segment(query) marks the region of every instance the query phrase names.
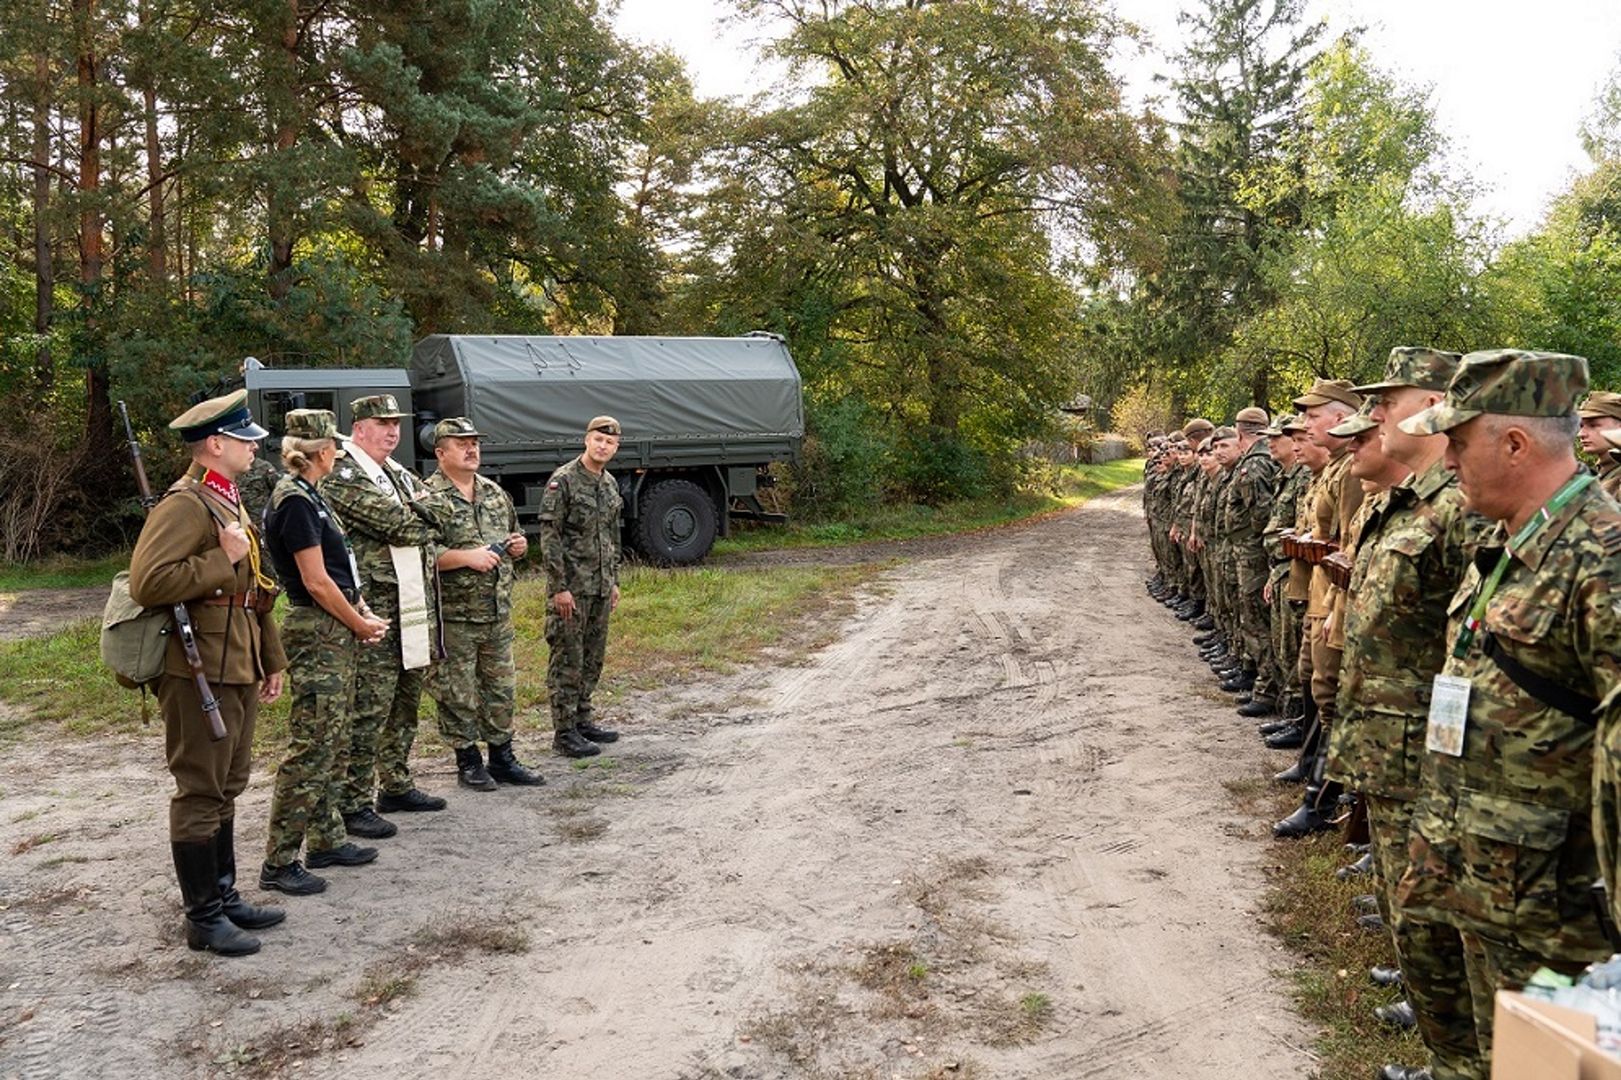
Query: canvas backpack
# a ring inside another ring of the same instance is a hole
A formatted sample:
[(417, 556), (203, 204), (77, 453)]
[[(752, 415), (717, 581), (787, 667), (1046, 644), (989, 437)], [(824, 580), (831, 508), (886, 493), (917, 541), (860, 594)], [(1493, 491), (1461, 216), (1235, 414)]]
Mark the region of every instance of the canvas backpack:
[(120, 685), (130, 689), (144, 688), (162, 674), (169, 638), (173, 631), (173, 616), (171, 607), (146, 608), (134, 602), (129, 593), (127, 570), (115, 575), (103, 615), (100, 642), (101, 658)]

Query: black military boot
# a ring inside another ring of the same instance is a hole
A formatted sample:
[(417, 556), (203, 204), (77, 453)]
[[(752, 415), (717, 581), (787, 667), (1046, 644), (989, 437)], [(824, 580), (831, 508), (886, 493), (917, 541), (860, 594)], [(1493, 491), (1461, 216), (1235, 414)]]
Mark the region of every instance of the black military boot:
[(618, 732), (610, 729), (601, 728), (589, 719), (579, 719), (576, 724), (575, 730), (583, 737), (595, 743), (603, 744), (616, 742), (620, 737)]
[(1366, 875), (1372, 873), (1373, 863), (1371, 852), (1363, 852), (1356, 861), (1336, 870), (1335, 875), (1339, 881), (1348, 881), (1353, 877)]
[(260, 941), (245, 933), (226, 917), (220, 895), (214, 837), (203, 840), (171, 841), (172, 855), (185, 908), (187, 945), (190, 949), (211, 951), (228, 956), (249, 955), (260, 950)]
[(1428, 1066), (1407, 1066), (1395, 1064), (1385, 1064), (1377, 1074), (1377, 1080), (1432, 1080), (1432, 1072)]
[(236, 862), (234, 850), (234, 818), (224, 820), (214, 838), (214, 848), (220, 898), (224, 915), (239, 928), (254, 930), (271, 927), (285, 921), (285, 910), (277, 907), (251, 905), (242, 898), (235, 886), (236, 876)]
[(1215, 626), (1214, 619), (1207, 613), (1202, 615), (1192, 623), (1195, 629), (1207, 632), (1213, 630)]
[(375, 861), (378, 856), (378, 849), (357, 845), (350, 841), (346, 841), (334, 848), (322, 850), (309, 850), (306, 855), (308, 867), (315, 869), (337, 866), (346, 867), (358, 867)]
[(1176, 612), (1176, 616), (1180, 621), (1189, 622), (1203, 616), (1205, 612), (1204, 605), (1200, 602), (1195, 602), (1180, 608)]
[(380, 817), (371, 805), (365, 805), (358, 810), (343, 814), (346, 832), (350, 835), (371, 839), (380, 839), (394, 837), (399, 830), (395, 824)]
[(1239, 707), (1236, 712), (1240, 717), (1251, 718), (1258, 718), (1270, 715), (1275, 711), (1276, 703), (1274, 699), (1268, 698), (1256, 698), (1252, 696), (1250, 700)]
[(1290, 725), (1279, 731), (1267, 736), (1264, 741), (1267, 749), (1281, 750), (1301, 748), (1305, 740), (1305, 731), (1298, 723)]
[(568, 758), (583, 758), (600, 754), (600, 748), (573, 729), (567, 729), (554, 732), (554, 750)]
[(458, 774), (458, 783), (462, 786), (481, 791), (495, 791), (498, 785), (486, 768), (480, 751), (476, 743), (467, 747), (455, 749)]
[(1284, 784), (1297, 784), (1305, 782), (1308, 777), (1308, 772), (1303, 762), (1298, 760), (1288, 768), (1275, 774), (1272, 779), (1276, 782)]
[(1235, 675), (1230, 677), (1222, 683), (1220, 688), (1224, 691), (1231, 693), (1237, 693), (1252, 690), (1255, 686), (1257, 675), (1255, 668), (1244, 665)]
[(1209, 628), (1204, 628), (1202, 632), (1193, 637), (1193, 643), (1203, 649), (1214, 644), (1219, 639), (1219, 634), (1213, 626)]
[(413, 812), (433, 812), (445, 810), (447, 804), (444, 798), (427, 794), (413, 786), (405, 791), (398, 793), (380, 792), (376, 802), (376, 810), (380, 813)]
[(1369, 973), (1370, 981), (1375, 985), (1383, 987), (1390, 987), (1402, 985), (1403, 979), (1401, 969), (1393, 965), (1377, 965), (1370, 968)]
[[(519, 762), (515, 755), (510, 740), (503, 743), (489, 745), (489, 761), (488, 776), (501, 783), (519, 786), (537, 786), (545, 784), (545, 779), (537, 773), (531, 771)], [(475, 754), (478, 748), (474, 747)]]
[(1302, 804), (1289, 816), (1275, 824), (1273, 830), (1274, 838), (1287, 839), (1299, 838), (1333, 828), (1332, 822), (1320, 807), (1332, 809), (1339, 795), (1340, 787), (1339, 783), (1323, 781), (1321, 766), (1323, 762), (1319, 759), (1314, 765), (1313, 776), (1307, 783)]
[(1260, 724), (1257, 729), (1259, 735), (1265, 737), (1299, 724), (1298, 719), (1281, 717)]
[(1373, 1011), (1375, 1018), (1383, 1023), (1400, 1030), (1409, 1030), (1416, 1027), (1416, 1015), (1410, 1002), (1404, 999), (1389, 1005), (1376, 1007)]

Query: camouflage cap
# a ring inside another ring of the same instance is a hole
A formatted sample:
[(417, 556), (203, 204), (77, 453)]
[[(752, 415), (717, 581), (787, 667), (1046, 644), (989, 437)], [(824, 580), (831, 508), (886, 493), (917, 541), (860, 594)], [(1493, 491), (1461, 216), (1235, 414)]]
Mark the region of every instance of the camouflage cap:
[(1392, 349), (1387, 360), (1382, 381), (1354, 387), (1354, 391), (1361, 394), (1374, 393), (1402, 387), (1413, 387), (1430, 391), (1445, 392), (1462, 358), (1460, 354), (1419, 347), (1397, 347)]
[(1278, 425), (1282, 434), (1289, 435), (1305, 434), (1308, 430), (1302, 415), (1297, 414), (1289, 417)]
[(168, 426), (179, 433), (186, 442), (194, 443), (216, 434), (251, 442), (265, 438), (269, 433), (254, 421), (246, 405), (247, 391), (244, 389), (197, 403), (170, 422)]
[(1235, 424), (1258, 424), (1264, 426), (1270, 423), (1270, 416), (1264, 409), (1254, 406), (1250, 406), (1239, 411), (1235, 417)]
[(367, 419), (396, 419), (411, 415), (399, 408), (396, 398), (390, 394), (378, 394), (355, 399), (349, 403), (353, 420), (357, 421)]
[(1376, 403), (1376, 397), (1365, 400), (1359, 411), (1328, 430), (1328, 434), (1343, 438), (1351, 437), (1376, 429), (1380, 426), (1370, 415)]
[(284, 434), (292, 438), (316, 440), (321, 439), (337, 439), (339, 434), (335, 414), (329, 410), (319, 409), (295, 409), (285, 413)]
[(1236, 438), (1238, 434), (1234, 428), (1227, 426), (1223, 426), (1214, 429), (1208, 440), (1212, 445), (1216, 443)]
[(1577, 410), (1580, 417), (1584, 419), (1615, 418), (1621, 420), (1621, 394), (1603, 391), (1594, 391), (1580, 405)]
[(464, 417), (452, 417), (438, 421), (433, 430), (432, 437), (435, 444), (446, 438), (463, 438), (467, 437), (478, 438), (482, 437), (481, 433), (476, 429), (470, 420)]
[(1505, 349), (1474, 352), (1464, 356), (1442, 402), (1400, 422), (1401, 430), (1414, 436), (1441, 433), (1484, 414), (1542, 417), (1571, 416), (1588, 386), (1588, 363), (1585, 358), (1562, 354)]
[(1214, 429), (1214, 425), (1207, 419), (1200, 417), (1196, 417), (1186, 422), (1182, 429), (1182, 433), (1189, 438), (1202, 438), (1209, 435)]
[(1292, 401), (1295, 407), (1302, 410), (1335, 402), (1343, 403), (1353, 409), (1361, 408), (1362, 397), (1355, 392), (1350, 381), (1343, 380), (1318, 380), (1308, 392)]
[(614, 417), (602, 415), (593, 418), (588, 424), (586, 428), (587, 433), (598, 432), (615, 436), (622, 435), (621, 425)]

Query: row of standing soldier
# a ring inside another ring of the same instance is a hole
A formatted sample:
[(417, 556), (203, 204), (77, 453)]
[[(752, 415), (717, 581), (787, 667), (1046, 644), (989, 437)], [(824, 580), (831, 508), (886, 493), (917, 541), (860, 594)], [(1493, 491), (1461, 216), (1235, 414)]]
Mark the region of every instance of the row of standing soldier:
[[(528, 552), (511, 498), (480, 472), (480, 434), (465, 417), (440, 421), (433, 433), (438, 470), (424, 482), (392, 459), (405, 415), (390, 394), (353, 401), (353, 431), (344, 438), (329, 410), (288, 412), (281, 454), (287, 472), (270, 489), (261, 512), (249, 499), (258, 443), (269, 433), (252, 420), (241, 391), (199, 403), (169, 424), (187, 444), (192, 464), (155, 505), (131, 555), (130, 594), (145, 607), (185, 603), (225, 726), (224, 739), (209, 737), (203, 703), (178, 641), (172, 641), (156, 691), (164, 719), (167, 761), (177, 787), (170, 806), (171, 850), (185, 910), (188, 946), (234, 956), (258, 951), (257, 931), (284, 921), (283, 909), (249, 904), (236, 889), (235, 804), (249, 777), (257, 709), (286, 692), (290, 699), (287, 746), (276, 777), (260, 886), (296, 896), (322, 892), (327, 883), (307, 868), (365, 865), (379, 853), (348, 838), (386, 839), (399, 830), (384, 814), (443, 811), (447, 801), (416, 788), (409, 765), (424, 688), (436, 701), (441, 739), (455, 751), (459, 784), (477, 792), (545, 782), (517, 760), (512, 745), (516, 676), (512, 611), (516, 561)], [(617, 606), (621, 496), (606, 466), (619, 447), (620, 427), (602, 415), (587, 424), (584, 453), (555, 471), (541, 500), (539, 534), (547, 588), (548, 686), (556, 752), (573, 758), (594, 755), (619, 735), (595, 723), (590, 701), (604, 663), (609, 613)], [(287, 592), (285, 616), (277, 623), (273, 570)]]
[[(1363, 926), (1390, 932), (1400, 969), (1374, 968), (1374, 981), (1405, 986), (1406, 1001), (1377, 1010), (1387, 1022), (1417, 1026), (1430, 1057), (1428, 1064), (1385, 1064), (1385, 1080), (1485, 1080), (1489, 1072), (1495, 990), (1520, 988), (1541, 966), (1571, 974), (1611, 953), (1612, 901), (1602, 893), (1621, 844), (1621, 549), (1621, 394), (1588, 393), (1588, 363), (1579, 357), (1507, 349), (1459, 355), (1426, 348), (1396, 348), (1377, 384), (1322, 380), (1293, 402), (1300, 413), (1271, 428), (1259, 409), (1245, 409), (1228, 429), (1197, 420), (1154, 442), (1144, 497), (1157, 571), (1149, 590), (1200, 631), (1195, 640), (1247, 717), (1279, 716), (1258, 728), (1269, 747), (1301, 751), (1277, 781), (1305, 785), (1301, 807), (1273, 827), (1276, 837), (1293, 838), (1329, 828), (1336, 806), (1360, 800), (1371, 848), (1341, 875), (1370, 872), (1376, 887)], [(1596, 477), (1574, 454), (1577, 436), (1601, 464)]]

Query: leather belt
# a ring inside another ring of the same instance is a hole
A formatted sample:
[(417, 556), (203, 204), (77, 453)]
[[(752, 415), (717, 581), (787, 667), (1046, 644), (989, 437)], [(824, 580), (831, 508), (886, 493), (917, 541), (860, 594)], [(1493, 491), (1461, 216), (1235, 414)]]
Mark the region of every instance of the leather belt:
[(268, 612), (274, 605), (276, 593), (263, 590), (254, 590), (234, 594), (208, 597), (196, 602), (204, 606), (211, 606), (241, 608), (245, 610), (253, 610), (259, 613)]
[[(340, 587), (339, 591), (344, 597), (346, 601), (352, 605), (358, 603), (361, 595), (359, 589), (345, 589)], [(290, 606), (299, 607), (313, 607), (318, 605), (314, 599), (304, 600), (296, 599), (289, 593), (288, 600)]]

